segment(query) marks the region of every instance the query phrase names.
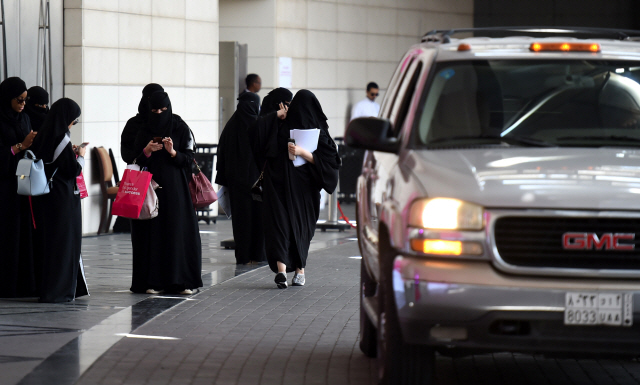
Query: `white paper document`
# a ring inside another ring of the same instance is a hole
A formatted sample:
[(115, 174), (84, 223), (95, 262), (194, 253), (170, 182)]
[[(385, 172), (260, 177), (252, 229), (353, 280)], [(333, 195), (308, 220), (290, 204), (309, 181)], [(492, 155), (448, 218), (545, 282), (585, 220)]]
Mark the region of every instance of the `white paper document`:
[(232, 215), (231, 210), (229, 192), (225, 186), (221, 186), (218, 191), (217, 194), (218, 198), (217, 203), (219, 204), (219, 208), (221, 208), (229, 219)]
[[(290, 137), (294, 139), (296, 146), (300, 146), (311, 153), (312, 153), (317, 149), (320, 130), (318, 129), (313, 129), (303, 130), (295, 129), (290, 131)], [(296, 156), (296, 158), (293, 162), (294, 166), (298, 167), (308, 162), (300, 156)]]

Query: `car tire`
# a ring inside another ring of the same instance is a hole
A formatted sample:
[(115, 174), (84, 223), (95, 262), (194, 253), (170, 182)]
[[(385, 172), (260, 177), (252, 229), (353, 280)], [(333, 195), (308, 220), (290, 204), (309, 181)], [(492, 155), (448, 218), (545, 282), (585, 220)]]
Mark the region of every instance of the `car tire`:
[(380, 385), (404, 385), (415, 384), (426, 385), (434, 383), (435, 375), (435, 350), (429, 346), (409, 344), (404, 342), (398, 318), (392, 281), (394, 252), (390, 244), (387, 229), (380, 228), (379, 237), (379, 257), (380, 269), (379, 296), (378, 337), (377, 336), (378, 346), (377, 352), (379, 381)]
[(375, 326), (368, 316), (364, 308), (363, 303), (365, 297), (370, 297), (375, 295), (376, 286), (375, 283), (367, 271), (364, 260), (362, 258), (361, 263), (360, 303), (360, 349), (367, 357), (374, 358), (376, 357), (377, 349), (377, 332)]

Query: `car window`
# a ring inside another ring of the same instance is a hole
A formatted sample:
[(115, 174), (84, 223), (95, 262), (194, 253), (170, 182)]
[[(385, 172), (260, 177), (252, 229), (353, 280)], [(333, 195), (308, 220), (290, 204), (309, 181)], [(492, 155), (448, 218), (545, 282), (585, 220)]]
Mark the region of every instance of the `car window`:
[(402, 85), (403, 86), (397, 97), (397, 102), (390, 119), (393, 124), (393, 136), (398, 136), (401, 130), (407, 115), (412, 98), (415, 92), (416, 86), (423, 67), (421, 60), (416, 60), (414, 65), (407, 71), (406, 75), (410, 80)]
[(428, 145), (501, 144), (571, 146), (640, 146), (640, 62), (591, 60), (478, 60), (459, 62), (440, 62), (435, 68), (419, 120), (417, 144)]

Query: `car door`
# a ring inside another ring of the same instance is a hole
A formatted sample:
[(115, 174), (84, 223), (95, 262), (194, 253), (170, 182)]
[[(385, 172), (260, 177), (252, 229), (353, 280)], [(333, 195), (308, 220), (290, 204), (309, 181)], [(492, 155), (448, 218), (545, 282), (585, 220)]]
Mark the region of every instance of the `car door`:
[[(390, 153), (367, 151), (363, 165), (363, 172), (359, 181), (358, 202), (360, 211), (358, 221), (360, 229), (361, 244), (364, 248), (363, 252), (377, 253), (380, 221), (380, 210), (383, 203), (389, 198), (390, 189), (394, 185), (389, 183), (391, 177), (398, 169), (398, 155)], [(380, 118), (389, 120), (393, 125), (393, 129), (390, 135), (400, 140), (409, 102), (415, 89), (415, 85), (424, 66), (420, 60), (421, 48), (409, 52), (402, 61), (392, 80), (381, 110)], [(377, 256), (373, 258), (365, 258), (370, 273), (378, 280), (379, 265)]]

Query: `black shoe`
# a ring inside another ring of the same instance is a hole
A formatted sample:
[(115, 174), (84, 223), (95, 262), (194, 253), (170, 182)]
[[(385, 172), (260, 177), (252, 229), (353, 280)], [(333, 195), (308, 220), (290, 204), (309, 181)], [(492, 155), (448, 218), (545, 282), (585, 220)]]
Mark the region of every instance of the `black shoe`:
[(276, 284), (279, 289), (285, 289), (288, 287), (286, 274), (284, 273), (277, 273), (274, 280)]

